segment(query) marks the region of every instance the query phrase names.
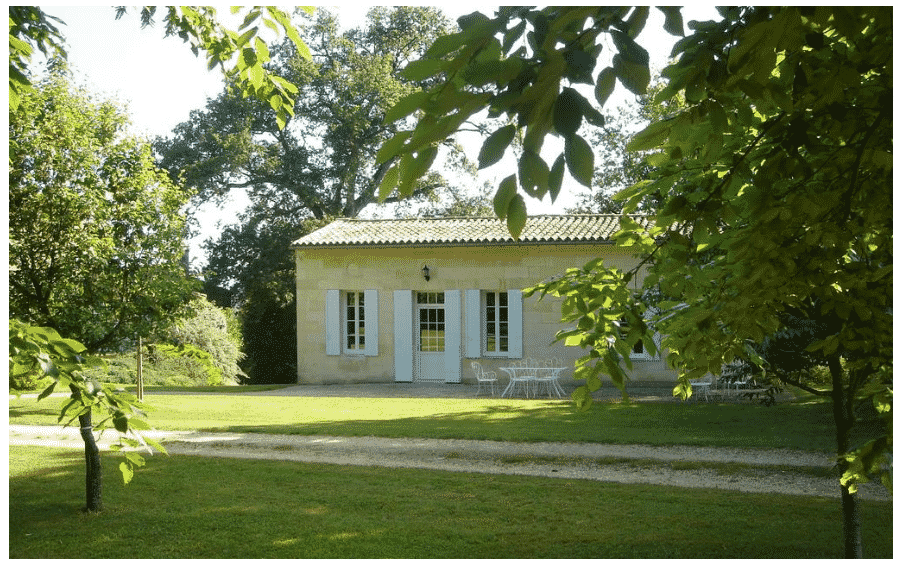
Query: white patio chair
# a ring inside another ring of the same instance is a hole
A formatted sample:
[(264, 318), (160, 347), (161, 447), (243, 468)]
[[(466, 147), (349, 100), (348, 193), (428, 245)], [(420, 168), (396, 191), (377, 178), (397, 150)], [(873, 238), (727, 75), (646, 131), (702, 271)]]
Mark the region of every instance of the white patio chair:
[(477, 381), (477, 394), (479, 396), (482, 388), (488, 389), (492, 396), (496, 396), (496, 386), (497, 376), (496, 372), (490, 371), (484, 371), (480, 364), (476, 362), (472, 362), (471, 365), (475, 373)]

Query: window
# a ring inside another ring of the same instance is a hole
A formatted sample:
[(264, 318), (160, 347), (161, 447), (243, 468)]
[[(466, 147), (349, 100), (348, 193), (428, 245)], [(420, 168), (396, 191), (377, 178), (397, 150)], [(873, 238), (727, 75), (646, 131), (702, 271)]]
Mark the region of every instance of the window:
[(326, 290), (325, 311), (325, 343), (326, 355), (337, 356), (344, 353), (368, 356), (378, 356), (378, 294), (376, 290), (353, 291), (341, 291), (337, 289)]
[(364, 292), (346, 292), (345, 295), (345, 349), (349, 351), (358, 351), (363, 352), (365, 348), (365, 309)]
[(488, 353), (507, 353), (509, 349), (509, 321), (508, 292), (485, 292), (485, 342), (484, 351)]
[(497, 291), (470, 289), (465, 292), (465, 329), (465, 358), (489, 357), (515, 359), (522, 358), (523, 346), (523, 302), (521, 290), (517, 289)]

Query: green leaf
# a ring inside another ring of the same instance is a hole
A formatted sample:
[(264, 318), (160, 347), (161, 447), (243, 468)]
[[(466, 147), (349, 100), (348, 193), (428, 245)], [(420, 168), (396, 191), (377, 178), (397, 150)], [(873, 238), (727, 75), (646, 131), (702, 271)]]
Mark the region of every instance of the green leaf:
[(504, 155), (506, 150), (516, 134), (516, 129), (514, 125), (507, 125), (497, 130), (486, 139), (478, 155), (478, 169), (483, 169), (498, 162)]
[(384, 118), (384, 123), (393, 123), (398, 120), (409, 115), (418, 109), (423, 103), (427, 101), (429, 94), (423, 91), (419, 91), (408, 95), (399, 100), (386, 114)]
[(120, 470), (125, 484), (129, 484), (132, 480), (134, 476), (134, 472), (129, 464), (124, 461), (119, 464)]
[(499, 219), (505, 219), (508, 212), (510, 202), (517, 194), (517, 183), (515, 175), (511, 175), (502, 180), (493, 201), (494, 211)]
[(591, 54), (579, 49), (575, 49), (566, 51), (563, 56), (567, 65), (565, 75), (571, 82), (580, 83), (593, 84), (593, 80), (592, 73), (596, 64), (596, 58)]
[(538, 155), (526, 149), (519, 159), (519, 169), (518, 173), (521, 185), (527, 194), (538, 199), (542, 199), (545, 195), (548, 189), (549, 169), (544, 160)]
[(584, 98), (575, 89), (566, 87), (561, 92), (556, 99), (553, 111), (553, 122), (555, 130), (561, 135), (566, 136), (571, 135), (576, 133), (580, 126), (583, 118), (583, 109)]
[(560, 192), (564, 176), (565, 164), (565, 159), (564, 154), (560, 154), (554, 162), (549, 174), (549, 193), (551, 201), (554, 203)]
[(400, 131), (394, 135), (382, 145), (376, 156), (376, 163), (381, 164), (391, 159), (399, 154), (403, 147), (406, 140), (411, 133), (410, 131)]
[(383, 179), (380, 184), (378, 194), (378, 201), (382, 203), (387, 198), (388, 198), (395, 189), (398, 183), (399, 170), (398, 165), (393, 165), (385, 174)]
[(585, 386), (580, 386), (573, 391), (571, 395), (572, 399), (580, 410), (585, 412), (589, 410), (592, 404), (593, 400), (588, 388)]
[(619, 55), (628, 63), (646, 67), (649, 65), (649, 55), (647, 51), (637, 43), (627, 34), (618, 30), (614, 29), (610, 33)]
[(594, 155), (592, 149), (586, 141), (577, 134), (574, 134), (566, 140), (564, 152), (566, 163), (572, 176), (580, 183), (589, 188), (591, 187), (594, 167)]
[(635, 135), (629, 142), (626, 147), (627, 151), (632, 152), (645, 151), (662, 147), (668, 139), (673, 120), (664, 120), (659, 122), (653, 123)]
[(633, 93), (637, 95), (644, 95), (650, 83), (650, 73), (648, 65), (629, 61), (624, 58), (618, 53), (613, 58), (613, 65), (615, 74), (624, 86)]
[(167, 450), (158, 442), (146, 436), (143, 436), (144, 441), (150, 446), (161, 453), (168, 455)]
[(665, 18), (664, 27), (665, 31), (672, 35), (680, 37), (684, 36), (684, 30), (683, 19), (681, 13), (681, 7), (677, 6), (658, 6), (657, 8), (664, 14)]
[(57, 384), (55, 380), (41, 392), (37, 399), (39, 401), (47, 397), (52, 394)]
[(401, 72), (402, 76), (408, 80), (417, 82), (425, 80), (437, 74), (442, 71), (445, 64), (444, 60), (430, 59), (420, 59), (412, 62)]
[(139, 454), (135, 452), (125, 452), (124, 454), (126, 458), (133, 466), (138, 467), (145, 467), (146, 463), (145, 459)]
[(509, 203), (506, 219), (508, 229), (512, 237), (517, 240), (526, 224), (527, 214), (525, 201), (520, 195), (516, 194)]

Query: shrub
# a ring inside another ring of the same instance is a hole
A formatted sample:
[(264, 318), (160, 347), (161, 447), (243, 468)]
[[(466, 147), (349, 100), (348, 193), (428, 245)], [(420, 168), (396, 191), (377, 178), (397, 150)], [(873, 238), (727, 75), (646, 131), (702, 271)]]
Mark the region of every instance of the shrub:
[[(241, 337), (237, 319), (231, 309), (221, 309), (199, 294), (188, 306), (188, 317), (178, 321), (171, 329), (169, 335), (175, 345), (191, 345), (200, 349), (208, 354), (213, 365), (218, 369), (225, 384), (237, 384), (240, 377), (246, 376), (237, 364), (244, 356), (241, 350)], [(204, 365), (198, 365), (202, 372)], [(203, 379), (207, 378), (207, 374), (202, 374)]]

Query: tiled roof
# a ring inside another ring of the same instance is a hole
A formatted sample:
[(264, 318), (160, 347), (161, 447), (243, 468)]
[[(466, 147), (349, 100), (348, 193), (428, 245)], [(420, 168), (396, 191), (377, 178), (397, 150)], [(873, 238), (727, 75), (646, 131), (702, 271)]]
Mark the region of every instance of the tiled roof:
[[(619, 229), (619, 215), (544, 215), (528, 217), (518, 242), (512, 238), (505, 223), (496, 218), (455, 218), (376, 220), (339, 219), (316, 231), (293, 242), (294, 249), (312, 246), (416, 245), (455, 244), (504, 244), (593, 242), (610, 242), (614, 233)], [(644, 215), (633, 215), (634, 220), (647, 228), (651, 223)]]

